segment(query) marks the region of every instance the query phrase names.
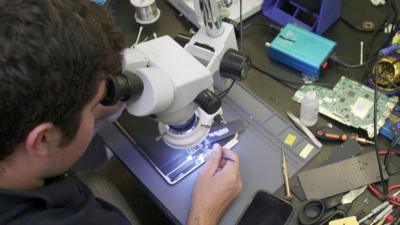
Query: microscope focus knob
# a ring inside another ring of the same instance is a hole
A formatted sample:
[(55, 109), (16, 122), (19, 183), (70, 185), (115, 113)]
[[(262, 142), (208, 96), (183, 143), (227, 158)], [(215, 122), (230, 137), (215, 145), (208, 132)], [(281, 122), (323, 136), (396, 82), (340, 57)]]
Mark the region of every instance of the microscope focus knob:
[(220, 109), (222, 104), (220, 98), (214, 93), (211, 90), (207, 89), (199, 93), (195, 100), (194, 100), (199, 106), (202, 109), (207, 113), (211, 115), (215, 113)]
[(244, 80), (247, 76), (249, 70), (251, 66), (251, 61), (249, 57), (234, 49), (228, 49), (223, 56), (220, 65), (219, 71), (221, 76), (227, 78), (229, 78), (233, 80)]

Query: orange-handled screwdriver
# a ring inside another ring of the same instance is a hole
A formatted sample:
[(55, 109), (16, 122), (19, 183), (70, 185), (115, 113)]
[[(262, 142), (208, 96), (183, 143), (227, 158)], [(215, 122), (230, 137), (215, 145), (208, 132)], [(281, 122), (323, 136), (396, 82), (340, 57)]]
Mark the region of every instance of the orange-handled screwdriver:
[(363, 144), (375, 144), (375, 143), (365, 138), (360, 137), (356, 134), (349, 135), (336, 129), (327, 127), (321, 127), (317, 129), (315, 133), (317, 138), (327, 141), (335, 141), (342, 142), (346, 141), (351, 138), (355, 140), (357, 142)]

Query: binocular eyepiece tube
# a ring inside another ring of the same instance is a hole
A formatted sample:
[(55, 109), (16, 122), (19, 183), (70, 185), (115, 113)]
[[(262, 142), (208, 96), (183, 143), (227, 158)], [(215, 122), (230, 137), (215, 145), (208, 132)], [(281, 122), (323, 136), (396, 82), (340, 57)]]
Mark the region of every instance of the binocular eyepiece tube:
[(107, 79), (106, 84), (106, 88), (105, 95), (101, 103), (102, 105), (107, 106), (113, 105), (120, 101), (126, 101), (129, 99), (136, 99), (140, 97), (143, 91), (144, 86), (141, 78), (133, 73), (129, 73), (125, 74), (118, 74), (111, 77)]

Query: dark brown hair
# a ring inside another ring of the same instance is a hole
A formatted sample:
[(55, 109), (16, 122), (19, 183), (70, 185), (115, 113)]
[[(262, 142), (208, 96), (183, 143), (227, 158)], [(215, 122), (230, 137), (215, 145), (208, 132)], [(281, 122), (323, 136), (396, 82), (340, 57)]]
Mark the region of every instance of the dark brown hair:
[(121, 52), (125, 45), (122, 34), (116, 30), (112, 17), (106, 13), (103, 8), (87, 0), (0, 0), (0, 160), (11, 154), (16, 145), (21, 142), (34, 127), (43, 122), (51, 122), (61, 129), (68, 143), (75, 136), (79, 126), (81, 113), (84, 107), (96, 94), (100, 78), (115, 72), (120, 68)]

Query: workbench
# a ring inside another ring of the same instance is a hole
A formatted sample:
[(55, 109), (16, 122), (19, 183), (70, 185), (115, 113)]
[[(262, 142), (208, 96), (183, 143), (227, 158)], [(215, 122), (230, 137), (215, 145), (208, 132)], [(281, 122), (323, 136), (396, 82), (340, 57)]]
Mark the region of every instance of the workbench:
[[(123, 161), (136, 177), (146, 176), (147, 181), (143, 185), (151, 191), (169, 193), (176, 192), (190, 192), (196, 176), (190, 176), (181, 181), (178, 188), (166, 184), (151, 166), (114, 125), (110, 125), (98, 132), (105, 142), (115, 153), (119, 158), (126, 157)], [(268, 19), (260, 12), (245, 21), (244, 25), (249, 24), (255, 24), (245, 30), (243, 44), (245, 53), (249, 55), (254, 63), (269, 73), (299, 81), (302, 81), (299, 73), (279, 63), (270, 61), (264, 42), (269, 42), (273, 39), (272, 32), (264, 27), (256, 25)], [(248, 78), (241, 83), (249, 89), (263, 101), (285, 118), (287, 109), (299, 116), (299, 104), (292, 100), (295, 89), (257, 71), (251, 69)], [(358, 31), (347, 25), (342, 21), (338, 21), (323, 35), (337, 42), (336, 52), (342, 60), (350, 64), (359, 64), (360, 41), (364, 41), (365, 51), (368, 51), (368, 42), (371, 37), (372, 33)], [(170, 5), (166, 1), (156, 0), (157, 4), (161, 11), (161, 17), (156, 23), (145, 26), (142, 37), (153, 37), (153, 32), (157, 32), (157, 36), (168, 35), (173, 37), (181, 33), (187, 33), (193, 26)], [(384, 18), (385, 8), (372, 6), (367, 0), (343, 0), (342, 7), (342, 16), (355, 24), (361, 24), (364, 20), (372, 21), (377, 24)], [(118, 27), (132, 44), (135, 40), (140, 26), (134, 21), (134, 8), (130, 4), (129, 0), (109, 0), (107, 7), (108, 11), (114, 16)], [(187, 214), (190, 198), (190, 194), (185, 193), (183, 198), (177, 198), (178, 194), (166, 194), (163, 200), (159, 200), (157, 195), (153, 196), (168, 216), (177, 224), (183, 224), (186, 218), (182, 215)], [(328, 83), (334, 85), (343, 74), (356, 81), (363, 82), (367, 71), (363, 69), (348, 69), (332, 64), (329, 69), (321, 75), (320, 82)], [(301, 170), (314, 168), (329, 156), (339, 145), (336, 143), (324, 144), (320, 153)], [(378, 204), (378, 200), (367, 192), (354, 202), (351, 212), (362, 209), (369, 210)], [(354, 131), (320, 115), (318, 127), (330, 123), (348, 132)], [(239, 215), (233, 216), (228, 210), (222, 219), (222, 224), (229, 225), (235, 223), (233, 217), (238, 219)], [(384, 149), (388, 143), (385, 138), (379, 137), (380, 144)], [(279, 196), (285, 195), (282, 187), (275, 194)], [(239, 198), (234, 201), (245, 201), (250, 204), (250, 199)], [(290, 224), (297, 224), (296, 214)], [(364, 147), (364, 151), (371, 151), (374, 147)], [(177, 214), (176, 210), (186, 207), (183, 212)], [(150, 183), (159, 184), (150, 188), (146, 186)], [(293, 205), (297, 206), (299, 202), (294, 200)], [(252, 179), (259, 178), (246, 178), (246, 182)], [(172, 202), (167, 206), (165, 202)], [(171, 187), (177, 189), (171, 191)], [(125, 159), (129, 155), (130, 159)], [(142, 161), (134, 161), (138, 159)]]

